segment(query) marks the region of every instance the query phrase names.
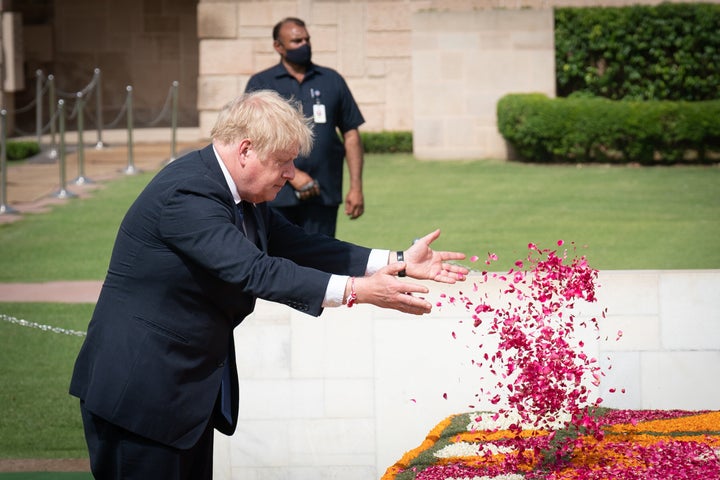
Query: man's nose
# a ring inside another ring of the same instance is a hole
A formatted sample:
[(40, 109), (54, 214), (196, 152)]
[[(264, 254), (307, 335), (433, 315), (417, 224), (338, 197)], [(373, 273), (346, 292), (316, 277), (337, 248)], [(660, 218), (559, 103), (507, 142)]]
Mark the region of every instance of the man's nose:
[(286, 170), (284, 173), (284, 177), (290, 180), (294, 179), (296, 171), (295, 167), (293, 162)]

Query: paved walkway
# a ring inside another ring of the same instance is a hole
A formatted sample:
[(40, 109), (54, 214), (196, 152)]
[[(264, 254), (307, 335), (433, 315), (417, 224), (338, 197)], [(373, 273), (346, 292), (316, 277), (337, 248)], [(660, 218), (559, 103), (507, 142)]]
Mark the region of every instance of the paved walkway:
[[(127, 133), (123, 131), (108, 131), (103, 138), (103, 146), (99, 149), (90, 144), (84, 148), (83, 177), (91, 182), (77, 184), (80, 168), (77, 149), (70, 136), (66, 143), (64, 189), (83, 198), (108, 181), (127, 174), (128, 170), (157, 171), (170, 160), (171, 150), (169, 129), (148, 129), (136, 131), (133, 136), (135, 140), (130, 156), (127, 144)], [(46, 211), (49, 205), (68, 200), (57, 197), (62, 189), (62, 170), (59, 155), (51, 152), (49, 138), (44, 144), (42, 153), (23, 162), (8, 162), (6, 193), (6, 205), (20, 213), (20, 215), (0, 214), (0, 223), (11, 222), (21, 218), (22, 214)], [(180, 156), (186, 150), (199, 147), (207, 143), (199, 139), (198, 129), (187, 129), (178, 132), (176, 146), (176, 156)]]
[(40, 302), (63, 303), (96, 303), (102, 285), (102, 281), (80, 281), (62, 282), (29, 283), (0, 283), (0, 302), (26, 302), (31, 303)]
[(0, 459), (0, 472), (4, 473), (31, 472), (90, 472), (90, 465), (88, 459)]

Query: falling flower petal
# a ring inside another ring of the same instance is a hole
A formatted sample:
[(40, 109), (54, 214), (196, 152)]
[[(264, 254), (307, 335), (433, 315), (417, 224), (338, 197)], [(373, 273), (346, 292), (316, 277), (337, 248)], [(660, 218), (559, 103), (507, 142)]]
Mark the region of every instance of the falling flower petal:
[[(540, 429), (555, 422), (560, 411), (568, 414), (566, 426), (584, 429), (591, 437), (600, 436), (600, 426), (589, 412), (603, 401), (599, 398), (591, 398), (594, 386), (599, 387), (604, 374), (596, 359), (586, 354), (581, 332), (593, 328), (596, 337), (599, 333), (598, 319), (576, 319), (573, 310), (578, 302), (596, 302), (595, 291), (598, 271), (590, 267), (585, 257), (572, 257), (568, 252), (542, 248), (534, 243), (528, 243), (528, 257), (514, 261), (514, 267), (505, 273), (483, 274), (483, 281), (499, 282), (501, 302), (495, 304), (490, 302), (486, 293), (483, 298), (473, 299), (462, 293), (456, 297), (449, 294), (450, 307), (466, 309), (473, 322), (460, 322), (464, 325), (472, 325), (473, 334), (494, 336), (498, 341), (496, 351), (489, 351), (481, 346), (471, 363), (479, 368), (481, 379), (489, 375), (496, 379), (495, 388), (480, 392), (476, 397), (485, 399), (499, 408), (502, 402), (501, 416), (517, 415), (519, 419), (511, 429), (521, 432), (525, 424)], [(489, 253), (485, 264), (498, 260), (497, 254)], [(561, 441), (557, 449), (571, 448)], [(565, 241), (559, 240), (557, 246), (565, 246)]]

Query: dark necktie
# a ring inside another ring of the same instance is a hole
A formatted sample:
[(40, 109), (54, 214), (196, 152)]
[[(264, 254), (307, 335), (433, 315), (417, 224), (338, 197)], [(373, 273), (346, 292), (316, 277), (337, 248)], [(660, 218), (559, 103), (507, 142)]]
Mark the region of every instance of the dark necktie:
[(237, 204), (237, 226), (242, 229), (248, 239), (256, 245), (258, 244), (257, 227), (255, 223), (254, 206), (249, 202), (243, 200)]

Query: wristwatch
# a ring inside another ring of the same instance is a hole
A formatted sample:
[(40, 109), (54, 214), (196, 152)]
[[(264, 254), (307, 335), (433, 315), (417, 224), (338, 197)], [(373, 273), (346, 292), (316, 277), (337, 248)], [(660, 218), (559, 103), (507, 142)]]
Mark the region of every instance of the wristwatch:
[[(398, 263), (399, 262), (403, 262), (404, 260), (404, 252), (402, 251), (397, 251), (396, 254)], [(406, 277), (406, 269), (404, 269), (399, 272), (398, 273), (398, 277)]]

